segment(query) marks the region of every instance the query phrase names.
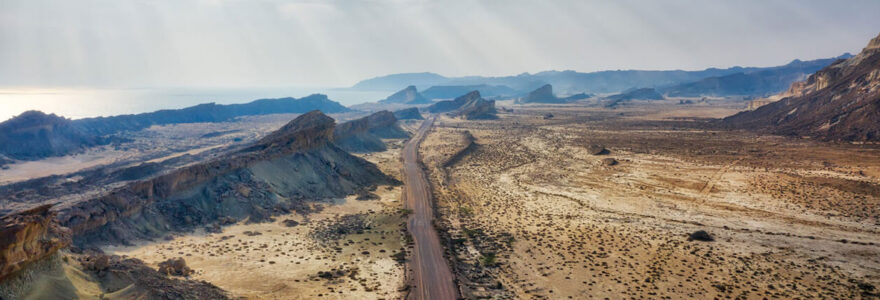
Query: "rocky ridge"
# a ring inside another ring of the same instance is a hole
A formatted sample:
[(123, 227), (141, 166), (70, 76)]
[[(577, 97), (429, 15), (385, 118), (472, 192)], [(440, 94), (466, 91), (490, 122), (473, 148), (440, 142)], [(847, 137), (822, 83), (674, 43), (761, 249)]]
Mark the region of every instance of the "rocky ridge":
[(794, 83), (786, 93), (789, 97), (760, 107), (752, 111), (742, 112), (724, 119), (721, 123), (730, 128), (745, 129), (790, 136), (807, 136), (826, 140), (849, 141), (880, 141), (880, 35), (871, 40), (859, 54), (846, 60), (840, 60), (810, 76), (805, 81)]

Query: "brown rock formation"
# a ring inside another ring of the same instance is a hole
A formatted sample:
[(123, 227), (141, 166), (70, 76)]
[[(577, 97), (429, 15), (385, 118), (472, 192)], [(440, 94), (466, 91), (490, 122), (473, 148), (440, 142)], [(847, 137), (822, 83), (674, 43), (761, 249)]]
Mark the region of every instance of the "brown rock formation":
[(44, 205), (29, 210), (4, 216), (0, 220), (0, 281), (20, 270), (30, 263), (43, 259), (53, 254), (70, 244), (70, 234), (65, 228), (58, 226), (54, 219), (55, 213), (50, 211), (51, 205)]

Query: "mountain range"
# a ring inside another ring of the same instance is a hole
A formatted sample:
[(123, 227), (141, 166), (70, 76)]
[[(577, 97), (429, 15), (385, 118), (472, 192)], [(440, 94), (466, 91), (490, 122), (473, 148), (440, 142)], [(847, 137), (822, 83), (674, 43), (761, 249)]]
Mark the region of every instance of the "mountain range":
[(786, 93), (787, 97), (760, 107), (752, 111), (742, 112), (724, 119), (722, 123), (728, 127), (753, 130), (783, 135), (812, 137), (824, 140), (847, 141), (880, 141), (880, 35), (878, 35), (857, 55), (844, 60), (839, 60), (809, 76), (805, 81), (794, 83)]
[[(783, 91), (790, 84), (830, 64), (840, 58), (847, 58), (848, 53), (838, 57), (804, 61), (796, 60), (786, 65), (770, 67), (733, 67), (724, 69), (712, 68), (694, 71), (674, 70), (613, 70), (593, 72), (559, 71), (546, 71), (533, 74), (525, 73), (513, 76), (488, 77), (480, 76), (447, 77), (434, 73), (402, 73), (376, 77), (358, 82), (351, 88), (363, 90), (397, 90), (413, 84), (426, 92), (434, 86), (477, 86), (484, 85), (509, 87), (521, 95), (550, 83), (562, 94), (586, 93), (605, 94), (617, 93), (633, 88), (653, 87), (658, 88), (666, 88), (673, 93), (685, 95), (722, 95), (748, 93), (752, 95), (761, 95)], [(448, 94), (443, 98), (451, 98)], [(434, 96), (425, 96), (430, 99)]]

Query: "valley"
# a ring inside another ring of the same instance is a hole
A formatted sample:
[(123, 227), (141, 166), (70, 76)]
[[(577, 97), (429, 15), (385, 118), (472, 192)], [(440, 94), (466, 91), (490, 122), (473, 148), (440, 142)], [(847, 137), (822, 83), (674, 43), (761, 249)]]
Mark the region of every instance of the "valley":
[[(611, 111), (578, 107), (538, 106), (512, 107), (513, 112), (499, 114), (500, 119), (492, 123), (440, 118), (420, 149), (429, 170), (444, 237), (453, 250), (456, 273), (466, 299), (494, 296), (517, 298), (572, 299), (629, 297), (670, 298), (790, 298), (862, 297), (875, 292), (870, 287), (880, 285), (880, 233), (876, 229), (880, 221), (880, 161), (880, 148), (862, 145), (821, 145), (816, 142), (717, 130), (699, 118), (724, 107), (690, 108), (691, 116), (663, 116), (677, 110), (673, 104), (633, 107)], [(691, 240), (693, 232), (706, 231), (714, 241)]]

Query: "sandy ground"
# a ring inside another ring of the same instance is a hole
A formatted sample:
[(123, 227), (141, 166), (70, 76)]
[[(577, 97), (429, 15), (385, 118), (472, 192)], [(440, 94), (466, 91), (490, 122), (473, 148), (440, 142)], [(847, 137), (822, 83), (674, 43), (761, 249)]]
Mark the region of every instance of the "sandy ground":
[[(646, 108), (607, 109), (509, 106), (515, 112), (501, 114), (501, 120), (473, 122), (443, 118), (422, 146), (422, 154), (429, 167), (444, 226), (454, 250), (462, 285), (473, 297), (494, 295), (504, 298), (749, 298), (871, 298), (880, 282), (880, 149), (854, 145), (829, 145), (808, 141), (701, 129), (697, 119), (735, 111), (738, 107), (694, 106), (684, 110), (678, 105), (654, 105)], [(466, 129), (476, 138), (477, 146), (447, 167), (443, 164), (466, 146), (463, 134)], [(715, 238), (713, 242), (688, 241), (688, 234), (703, 229)], [(591, 145), (602, 145), (610, 152), (592, 156), (588, 150)], [(614, 158), (618, 164), (608, 166), (601, 160)], [(556, 116), (548, 120), (541, 117), (550, 111)]]
[[(157, 242), (128, 247), (107, 247), (104, 252), (138, 258), (155, 268), (161, 261), (181, 256), (196, 273), (191, 278), (210, 282), (230, 292), (233, 296), (251, 299), (400, 299), (404, 290), (404, 264), (393, 256), (404, 251), (404, 223), (406, 215), (402, 208), (400, 186), (379, 186), (374, 193), (381, 199), (367, 200), (356, 200), (355, 196), (312, 204), (321, 207), (318, 212), (307, 215), (278, 216), (274, 222), (250, 224), (244, 222), (224, 227), (221, 234), (196, 233), (179, 236), (170, 241)], [(401, 165), (399, 155), (403, 140), (388, 140), (389, 151), (358, 155), (377, 164), (383, 172), (398, 177)], [(293, 219), (298, 225), (289, 227), (284, 223)]]

